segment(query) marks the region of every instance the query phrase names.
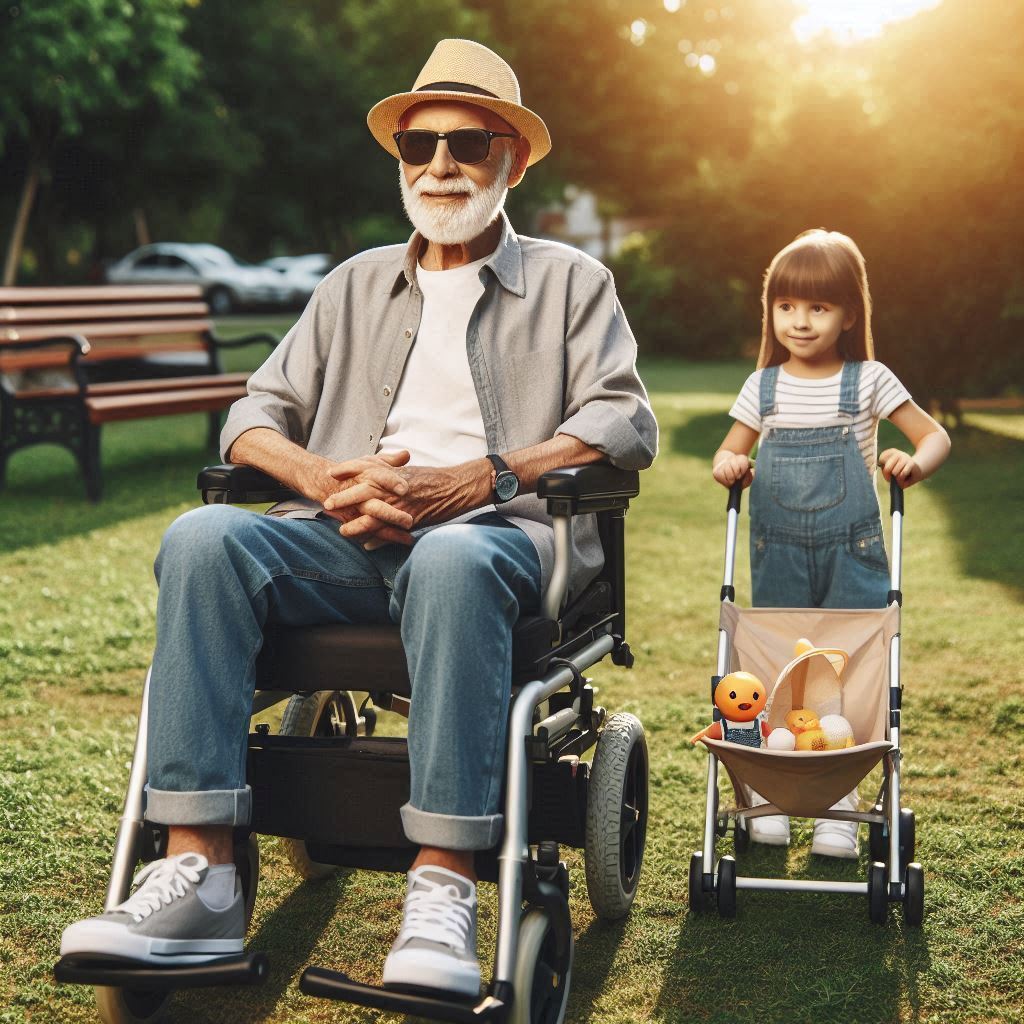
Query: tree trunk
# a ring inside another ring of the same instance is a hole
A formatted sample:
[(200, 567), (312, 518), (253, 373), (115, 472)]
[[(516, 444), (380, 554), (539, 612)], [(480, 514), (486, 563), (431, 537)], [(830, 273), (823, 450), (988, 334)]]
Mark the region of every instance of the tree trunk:
[(143, 207), (135, 207), (133, 210), (133, 216), (137, 243), (138, 247), (151, 244), (151, 238), (147, 219)]
[(33, 154), (30, 158), (14, 223), (8, 245), (2, 281), (4, 287), (14, 286), (18, 266), (20, 262), (26, 230), (41, 175), (42, 161)]

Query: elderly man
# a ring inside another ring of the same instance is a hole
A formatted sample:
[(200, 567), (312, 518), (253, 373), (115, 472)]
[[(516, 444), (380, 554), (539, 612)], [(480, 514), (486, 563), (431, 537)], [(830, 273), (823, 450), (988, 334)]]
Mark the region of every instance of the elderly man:
[[(372, 250), (345, 262), (321, 283), (299, 321), (249, 384), (249, 394), (231, 409), (222, 436), (224, 458), (264, 470), (306, 497), (260, 515), (228, 506), (201, 507), (180, 517), (167, 532), (156, 565), (159, 588), (156, 649), (150, 685), (148, 819), (169, 826), (167, 858), (149, 867), (136, 891), (120, 908), (66, 928), (61, 952), (107, 952), (167, 963), (193, 962), (243, 949), (244, 910), (232, 860), (232, 827), (249, 822), (250, 795), (245, 776), (246, 734), (254, 685), (253, 666), (266, 624), (400, 623), (412, 684), (409, 741), (411, 795), (402, 812), (404, 832), (420, 849), (410, 872), (403, 925), (384, 967), (384, 984), (427, 985), (475, 996), (478, 991), (474, 852), (497, 843), (511, 669), (511, 629), (519, 615), (537, 611), (553, 564), (553, 534), (543, 503), (531, 492), (544, 471), (606, 459), (624, 468), (646, 468), (656, 453), (656, 424), (635, 368), (635, 345), (606, 269), (576, 249), (515, 235), (503, 211), (505, 195), (551, 147), (545, 123), (522, 104), (515, 74), (501, 58), (476, 42), (445, 40), (438, 44), (411, 91), (386, 98), (367, 115), (373, 137), (400, 161), (399, 187), (415, 231), (409, 244)], [(593, 522), (584, 519), (574, 534), (574, 588), (586, 583), (600, 567), (601, 550)]]

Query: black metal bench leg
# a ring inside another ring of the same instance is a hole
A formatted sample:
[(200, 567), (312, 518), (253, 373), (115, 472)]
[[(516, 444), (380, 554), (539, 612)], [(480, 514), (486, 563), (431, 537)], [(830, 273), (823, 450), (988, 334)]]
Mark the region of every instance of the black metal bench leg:
[(81, 449), (78, 453), (80, 462), (85, 480), (86, 494), (89, 501), (97, 504), (102, 498), (102, 483), (100, 453), (101, 429), (99, 425), (87, 424)]

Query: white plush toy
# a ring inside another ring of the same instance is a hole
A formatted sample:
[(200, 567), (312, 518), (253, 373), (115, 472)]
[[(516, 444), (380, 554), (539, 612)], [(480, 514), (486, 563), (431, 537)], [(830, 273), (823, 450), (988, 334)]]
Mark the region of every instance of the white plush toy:
[(826, 749), (831, 750), (838, 750), (854, 746), (855, 742), (852, 727), (847, 719), (840, 714), (824, 715), (820, 720), (820, 728), (825, 733)]
[(766, 745), (768, 749), (787, 751), (791, 751), (795, 749), (796, 743), (796, 738), (793, 732), (786, 728), (782, 727), (778, 727), (773, 729), (767, 738)]

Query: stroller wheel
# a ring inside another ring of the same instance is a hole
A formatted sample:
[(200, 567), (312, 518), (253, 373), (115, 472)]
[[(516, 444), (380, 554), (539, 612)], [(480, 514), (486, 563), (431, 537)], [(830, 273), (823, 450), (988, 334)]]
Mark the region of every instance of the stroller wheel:
[(922, 865), (915, 862), (907, 865), (904, 878), (905, 882), (905, 888), (903, 909), (905, 923), (909, 926), (918, 927), (922, 924), (924, 915), (924, 874)]
[(749, 828), (743, 818), (737, 817), (735, 823), (733, 839), (734, 851), (738, 854), (746, 853), (749, 849), (751, 841)]
[(913, 810), (909, 809), (901, 809), (900, 814), (900, 864), (901, 870), (905, 871), (908, 865), (914, 861), (916, 840), (915, 817)]
[(733, 919), (736, 915), (737, 904), (736, 895), (737, 891), (736, 880), (736, 864), (734, 858), (728, 855), (721, 858), (718, 865), (717, 894), (717, 905), (720, 916)]
[(689, 909), (692, 914), (704, 914), (709, 908), (709, 901), (708, 896), (703, 889), (703, 853), (694, 851), (691, 856), (689, 870)]
[(869, 866), (868, 873), (867, 890), (869, 914), (870, 920), (875, 924), (884, 925), (887, 919), (888, 899), (887, 869), (885, 863), (876, 861)]
[[(869, 854), (872, 862), (886, 862), (888, 858), (888, 834), (884, 822), (871, 822), (869, 826)], [(873, 809), (877, 812), (881, 812), (882, 808), (877, 806)]]

